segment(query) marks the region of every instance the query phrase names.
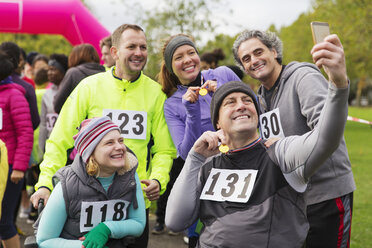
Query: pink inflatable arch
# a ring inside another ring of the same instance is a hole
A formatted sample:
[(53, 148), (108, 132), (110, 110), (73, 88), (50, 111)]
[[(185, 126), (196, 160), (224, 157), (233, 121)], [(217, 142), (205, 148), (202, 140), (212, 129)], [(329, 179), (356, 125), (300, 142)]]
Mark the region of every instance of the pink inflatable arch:
[(0, 0), (0, 32), (39, 34), (61, 34), (73, 45), (77, 45), (83, 43), (90, 43), (95, 47), (100, 55), (99, 41), (110, 34), (108, 30), (99, 23), (96, 19), (79, 0)]

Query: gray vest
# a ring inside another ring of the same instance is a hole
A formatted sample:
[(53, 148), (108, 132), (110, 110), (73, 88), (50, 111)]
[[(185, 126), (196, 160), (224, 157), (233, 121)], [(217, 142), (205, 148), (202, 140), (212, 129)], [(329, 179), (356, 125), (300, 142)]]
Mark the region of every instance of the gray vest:
[[(80, 214), (82, 201), (87, 202), (105, 201), (109, 200), (118, 199), (130, 202), (137, 208), (136, 189), (135, 173), (138, 163), (123, 175), (116, 174), (112, 184), (106, 192), (99, 181), (94, 177), (87, 175), (85, 168), (85, 164), (78, 154), (71, 165), (64, 167), (57, 171), (56, 175), (60, 181), (62, 188), (66, 207), (67, 219), (62, 231), (61, 236), (62, 238), (71, 239), (77, 239), (87, 233), (87, 232), (80, 233)], [(110, 243), (114, 241), (112, 239)]]

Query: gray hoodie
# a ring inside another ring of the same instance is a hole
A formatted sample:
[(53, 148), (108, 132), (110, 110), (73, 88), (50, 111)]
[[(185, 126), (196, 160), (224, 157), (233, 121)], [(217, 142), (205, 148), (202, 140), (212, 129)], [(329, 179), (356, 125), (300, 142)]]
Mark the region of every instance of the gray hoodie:
[[(270, 109), (265, 109), (266, 103), (264, 97), (264, 89), (262, 85), (258, 92), (261, 109), (261, 114), (277, 108), (279, 109), (281, 126), (285, 137), (293, 135), (301, 135), (313, 129), (319, 120), (320, 114), (326, 100), (327, 94), (328, 83), (317, 67), (309, 63), (290, 62), (282, 72), (278, 83), (271, 98)], [(337, 149), (316, 172), (311, 178), (305, 193), (306, 204), (310, 205), (342, 196), (354, 191), (356, 187), (354, 181), (349, 158), (344, 138)], [(265, 127), (261, 124), (260, 130), (265, 132)]]

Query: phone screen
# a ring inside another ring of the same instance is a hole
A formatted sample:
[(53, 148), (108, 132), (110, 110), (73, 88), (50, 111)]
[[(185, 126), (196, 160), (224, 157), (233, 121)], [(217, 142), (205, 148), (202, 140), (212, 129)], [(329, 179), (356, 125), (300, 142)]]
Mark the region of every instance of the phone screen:
[(330, 34), (329, 24), (324, 22), (311, 22), (311, 26), (313, 38), (314, 43), (316, 44), (324, 41), (324, 38)]

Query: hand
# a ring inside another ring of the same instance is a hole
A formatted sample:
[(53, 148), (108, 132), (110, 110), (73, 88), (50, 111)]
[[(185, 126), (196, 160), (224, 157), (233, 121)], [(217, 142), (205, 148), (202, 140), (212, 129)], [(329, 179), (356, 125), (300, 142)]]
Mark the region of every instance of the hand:
[(17, 170), (13, 170), (10, 177), (11, 182), (12, 182), (16, 184), (18, 184), (18, 182), (24, 178), (24, 172), (22, 171)]
[(334, 83), (337, 88), (344, 88), (348, 87), (348, 80), (346, 70), (346, 65), (343, 47), (337, 35), (333, 34), (327, 36), (324, 40), (324, 42), (319, 43), (314, 46), (311, 51), (313, 58), (314, 63), (320, 68), (323, 67), (328, 76), (330, 82)]
[(195, 142), (193, 147), (194, 151), (200, 154), (206, 158), (217, 154), (220, 153), (219, 149), (219, 142), (221, 142), (221, 144), (226, 144), (226, 140), (224, 135), (223, 130), (219, 130), (216, 132), (208, 131), (203, 133), (196, 142)]
[(46, 205), (50, 195), (50, 193), (49, 189), (45, 188), (40, 188), (31, 196), (30, 200), (32, 203), (35, 209), (38, 209), (38, 205), (39, 199), (44, 199), (44, 204)]
[(194, 103), (198, 100), (200, 87), (189, 87), (187, 91), (183, 96), (183, 100), (184, 99), (192, 103)]
[(159, 199), (160, 195), (160, 186), (158, 182), (159, 181), (153, 180), (141, 180), (141, 183), (145, 184), (148, 187), (144, 188), (143, 187), (143, 191), (146, 193), (146, 197), (151, 201), (154, 201), (158, 199)]
[(95, 227), (82, 237), (78, 240), (84, 241), (82, 245), (82, 247), (87, 248), (100, 248), (107, 247), (106, 244), (108, 240), (111, 233), (111, 231), (105, 224), (101, 222)]
[(207, 92), (215, 92), (217, 88), (217, 81), (209, 80), (207, 80), (202, 86), (201, 88), (205, 88), (209, 91)]
[(266, 148), (268, 148), (272, 145), (279, 140), (280, 140), (280, 138), (274, 137), (273, 138), (269, 138), (264, 144)]

